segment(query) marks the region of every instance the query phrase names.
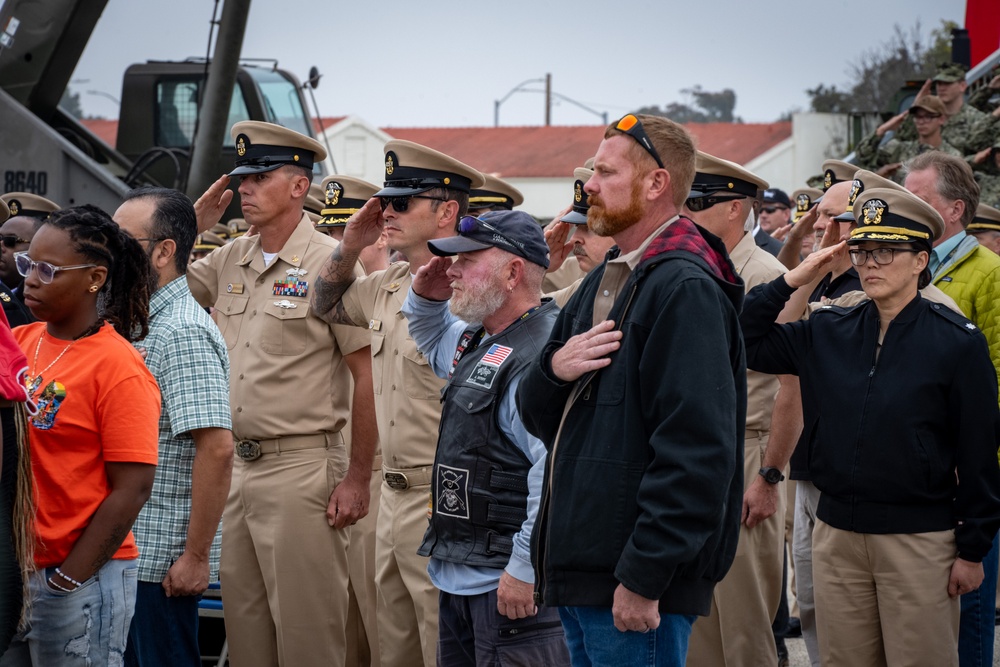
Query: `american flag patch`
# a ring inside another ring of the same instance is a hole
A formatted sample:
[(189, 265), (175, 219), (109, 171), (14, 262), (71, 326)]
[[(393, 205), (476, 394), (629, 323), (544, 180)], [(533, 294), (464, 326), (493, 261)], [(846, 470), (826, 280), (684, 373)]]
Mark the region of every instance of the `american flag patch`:
[(497, 344), (493, 344), (482, 358), (481, 361), (496, 366), (500, 366), (507, 357), (514, 349)]

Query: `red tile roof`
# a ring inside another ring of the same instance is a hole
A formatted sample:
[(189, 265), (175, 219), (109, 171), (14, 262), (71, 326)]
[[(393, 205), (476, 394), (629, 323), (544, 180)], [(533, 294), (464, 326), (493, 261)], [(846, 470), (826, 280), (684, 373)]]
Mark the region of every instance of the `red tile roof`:
[[(594, 154), (603, 136), (604, 126), (533, 126), (529, 127), (469, 128), (381, 128), (395, 138), (409, 140), (439, 150), (484, 172), (506, 177), (565, 177)], [(791, 121), (767, 124), (732, 124), (728, 123), (686, 124), (687, 128), (695, 137), (699, 149), (719, 157), (743, 164), (791, 136)]]
[(313, 119), (313, 125), (314, 131), (317, 135), (324, 130), (344, 120), (347, 116), (341, 116), (337, 117), (324, 117), (318, 120)]
[(105, 143), (112, 147), (116, 145), (118, 121), (117, 119), (112, 120), (106, 119), (81, 119), (80, 123)]

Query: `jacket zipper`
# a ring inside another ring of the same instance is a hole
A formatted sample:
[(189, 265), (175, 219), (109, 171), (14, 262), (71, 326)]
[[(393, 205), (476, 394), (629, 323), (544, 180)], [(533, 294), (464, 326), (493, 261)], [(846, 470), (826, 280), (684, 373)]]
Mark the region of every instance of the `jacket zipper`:
[[(548, 483), (542, 497), (538, 517), (545, 517), (545, 525), (536, 527), (545, 530), (541, 535), (539, 567), (536, 576), (536, 583), (533, 597), (536, 605), (543, 604), (546, 563), (549, 544), (547, 526), (547, 511), (554, 481), (554, 462), (557, 449), (561, 439), (562, 427), (575, 401), (587, 390), (589, 398), (589, 384), (599, 371), (591, 371), (583, 380), (578, 390), (571, 394), (569, 406), (564, 411), (556, 439), (548, 456), (547, 464), (548, 468)], [(634, 298), (638, 285), (637, 280), (632, 286), (622, 311), (618, 317), (615, 330), (620, 331)]]
[[(855, 445), (855, 452), (851, 475), (851, 529), (853, 531), (856, 505), (857, 473), (859, 465), (860, 451), (865, 422), (867, 414), (868, 400), (870, 393), (879, 358), (879, 352), (878, 333), (876, 333), (876, 343), (873, 353), (872, 365), (868, 375), (868, 381), (865, 394), (862, 413)], [(882, 340), (883, 344), (887, 336), (892, 324), (890, 321)]]

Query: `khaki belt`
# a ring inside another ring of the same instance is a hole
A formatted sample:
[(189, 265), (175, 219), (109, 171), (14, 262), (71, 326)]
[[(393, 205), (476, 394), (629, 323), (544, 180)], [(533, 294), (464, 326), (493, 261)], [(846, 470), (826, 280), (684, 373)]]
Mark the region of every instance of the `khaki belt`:
[(399, 491), (414, 487), (427, 486), (431, 484), (433, 466), (427, 466), (418, 468), (392, 469), (382, 466), (382, 477), (386, 484), (391, 488)]
[(256, 460), (266, 454), (279, 454), (283, 452), (322, 448), (328, 448), (328, 434), (312, 434), (314, 435), (294, 436), (273, 439), (257, 440), (236, 440), (234, 446), (235, 456), (247, 462)]
[(745, 429), (745, 440), (759, 439), (763, 439), (769, 437), (769, 431), (752, 429)]

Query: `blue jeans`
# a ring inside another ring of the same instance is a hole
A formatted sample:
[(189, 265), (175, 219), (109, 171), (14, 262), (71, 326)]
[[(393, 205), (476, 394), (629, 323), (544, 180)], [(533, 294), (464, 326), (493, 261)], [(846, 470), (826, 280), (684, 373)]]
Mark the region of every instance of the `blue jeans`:
[(0, 661), (0, 667), (78, 667), (84, 665), (122, 665), (129, 625), (134, 611), (136, 593), (137, 569), (135, 560), (111, 560), (78, 588), (68, 593), (52, 589), (46, 579), (54, 573), (54, 567), (34, 572), (29, 581), (31, 604), (27, 630), (17, 635)]
[(998, 570), (998, 563), (1000, 559), (999, 534), (994, 538), (991, 550), (983, 560), (984, 576), (983, 582), (977, 590), (961, 596), (961, 614), (959, 638), (959, 667), (989, 667), (993, 666), (996, 597)]
[(198, 641), (198, 606), (201, 596), (168, 597), (160, 583), (139, 581), (134, 615), (128, 634), (128, 645), (125, 655), (125, 667), (201, 667), (200, 651)]
[(695, 615), (661, 614), (659, 627), (655, 630), (644, 633), (629, 631), (621, 632), (614, 627), (612, 609), (607, 607), (560, 607), (559, 611), (573, 667), (685, 667), (688, 644)]

